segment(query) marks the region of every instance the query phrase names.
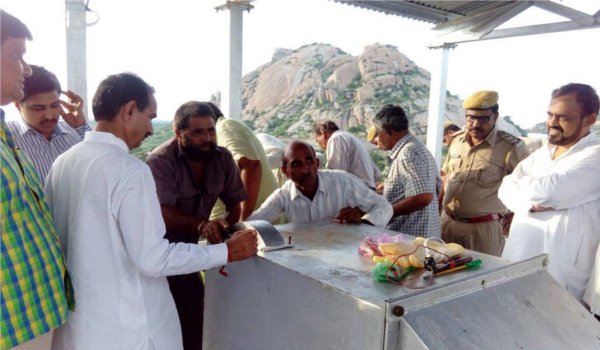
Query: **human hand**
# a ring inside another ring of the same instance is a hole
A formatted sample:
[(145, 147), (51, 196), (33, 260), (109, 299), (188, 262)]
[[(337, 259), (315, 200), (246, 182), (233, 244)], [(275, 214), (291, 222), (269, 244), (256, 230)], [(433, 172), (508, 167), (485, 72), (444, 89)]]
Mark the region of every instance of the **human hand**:
[(67, 96), (69, 101), (65, 101), (61, 100), (59, 101), (62, 107), (60, 114), (67, 124), (73, 128), (81, 127), (86, 121), (84, 113), (84, 102), (82, 98), (78, 95), (71, 91), (67, 91), (62, 93)]
[(229, 262), (232, 262), (246, 259), (252, 256), (256, 255), (257, 251), (258, 241), (257, 236), (257, 232), (253, 230), (245, 230), (234, 233), (232, 237), (226, 241), (228, 252)]
[(383, 195), (384, 189), (384, 183), (381, 182), (376, 184), (376, 193), (377, 193), (381, 195)]
[(222, 234), (230, 226), (225, 219), (215, 219), (217, 220), (209, 221), (201, 225), (200, 229), (201, 233), (207, 240), (210, 244), (223, 243)]
[(549, 211), (554, 210), (554, 208), (548, 207), (543, 207), (537, 204), (535, 204), (530, 208), (529, 212), (531, 213)]
[(347, 207), (342, 209), (341, 209), (338, 215), (334, 220), (334, 222), (339, 223), (361, 223), (362, 217), (365, 214), (359, 208), (355, 208)]

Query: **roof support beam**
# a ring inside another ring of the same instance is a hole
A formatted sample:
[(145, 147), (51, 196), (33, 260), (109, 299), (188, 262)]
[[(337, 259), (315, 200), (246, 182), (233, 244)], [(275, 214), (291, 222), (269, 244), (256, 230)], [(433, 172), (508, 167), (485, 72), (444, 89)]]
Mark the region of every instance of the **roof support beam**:
[(459, 39), (448, 41), (435, 42), (428, 47), (432, 48), (441, 47), (447, 44), (453, 43), (454, 44), (484, 40), (488, 40), (506, 38), (530, 35), (552, 33), (576, 30), (600, 28), (600, 23), (597, 19), (593, 25), (583, 26), (578, 23), (570, 21), (565, 22), (553, 23), (512, 28), (494, 30), (488, 34), (478, 38), (474, 37), (470, 38), (466, 37)]
[(449, 50), (457, 46), (451, 44), (442, 46), (439, 52), (441, 61), (439, 67), (431, 72), (430, 91), (428, 111), (428, 121), (426, 141), (426, 146), (434, 156), (437, 166), (440, 167), (442, 160), (442, 141), (443, 125), (446, 118), (446, 105), (447, 83), (448, 68)]
[[(86, 7), (83, 0), (65, 0), (65, 13), (67, 64), (67, 89), (72, 91), (81, 96), (84, 101), (85, 108), (89, 110), (89, 106), (87, 96), (87, 82), (86, 27)], [(89, 114), (86, 110), (85, 117), (89, 120)]]
[(227, 109), (224, 110), (226, 116), (233, 119), (241, 120), (242, 108), (242, 68), (243, 46), (243, 11), (250, 11), (254, 6), (249, 3), (253, 0), (228, 0), (225, 4), (216, 8), (216, 11), (228, 9), (230, 13), (230, 42), (229, 83)]
[(558, 3), (546, 1), (536, 1), (532, 4), (537, 7), (569, 19), (573, 21), (577, 22), (583, 25), (590, 25), (595, 21), (594, 17), (590, 15), (580, 11), (565, 6)]

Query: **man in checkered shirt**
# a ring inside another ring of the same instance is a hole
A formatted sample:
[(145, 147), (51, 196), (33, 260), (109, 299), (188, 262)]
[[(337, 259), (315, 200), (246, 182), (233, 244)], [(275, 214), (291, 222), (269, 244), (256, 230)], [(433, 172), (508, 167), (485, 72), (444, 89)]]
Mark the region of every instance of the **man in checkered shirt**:
[(391, 160), (388, 174), (384, 184), (384, 196), (393, 206), (393, 216), (386, 228), (410, 235), (426, 237), (440, 237), (440, 219), (437, 204), (437, 193), (438, 171), (434, 158), (422, 142), (408, 131), (408, 119), (405, 112), (400, 106), (386, 105), (375, 116), (374, 123), (377, 129), (377, 144), (379, 149), (389, 151), (388, 155)]

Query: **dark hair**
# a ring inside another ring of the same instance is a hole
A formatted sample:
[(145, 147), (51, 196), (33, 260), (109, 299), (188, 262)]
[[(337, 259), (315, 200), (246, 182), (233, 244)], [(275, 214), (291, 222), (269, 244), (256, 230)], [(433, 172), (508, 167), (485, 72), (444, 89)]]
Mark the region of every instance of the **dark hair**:
[(444, 127), (443, 132), (444, 135), (450, 131), (456, 132), (462, 130), (455, 124), (452, 123)]
[(135, 101), (138, 111), (144, 110), (150, 103), (150, 95), (155, 92), (154, 88), (149, 85), (138, 76), (132, 73), (122, 73), (109, 76), (102, 81), (98, 87), (93, 98), (92, 106), (94, 117), (96, 121), (112, 121), (116, 116), (121, 108), (130, 101)]
[(24, 101), (31, 96), (37, 94), (51, 92), (56, 91), (60, 96), (61, 90), (61, 86), (56, 76), (51, 72), (47, 70), (43, 67), (34, 65), (30, 65), (32, 72), (32, 76), (25, 77), (24, 82), (24, 96), (22, 101)]
[(215, 121), (215, 113), (213, 109), (210, 104), (196, 101), (190, 101), (185, 103), (178, 108), (175, 114), (173, 124), (176, 129), (181, 130), (186, 130), (189, 126), (189, 119), (193, 117), (210, 117)]
[(290, 143), (286, 144), (283, 150), (281, 159), (282, 163), (282, 166), (287, 166), (288, 158), (293, 149), (298, 146), (303, 146), (309, 149), (312, 153), (316, 161), (316, 159), (317, 159), (315, 150), (314, 149), (310, 144), (304, 141), (300, 140), (292, 140)]
[(374, 120), (374, 124), (379, 128), (384, 129), (387, 133), (394, 131), (399, 132), (408, 130), (408, 126), (409, 122), (406, 114), (402, 107), (395, 105), (388, 104), (381, 108), (379, 112), (375, 116)]
[(499, 104), (496, 104), (488, 109), (492, 111), (492, 113), (497, 114), (498, 114), (499, 110)]
[(208, 104), (210, 106), (214, 113), (214, 117), (215, 123), (219, 118), (224, 117), (224, 115), (217, 105), (215, 103), (211, 102), (206, 102), (206, 104)]
[(4, 43), (8, 38), (25, 38), (32, 41), (32, 34), (24, 23), (17, 18), (1, 9), (0, 11), (0, 34), (1, 38), (0, 43)]
[(552, 91), (552, 99), (562, 96), (571, 94), (575, 94), (577, 103), (581, 106), (583, 113), (582, 117), (591, 114), (598, 114), (600, 109), (599, 97), (594, 88), (588, 85), (584, 84), (574, 83), (570, 83)]
[(336, 123), (330, 120), (322, 120), (316, 122), (313, 128), (313, 132), (318, 135), (322, 135), (326, 132), (334, 132), (338, 130), (339, 130), (339, 128)]

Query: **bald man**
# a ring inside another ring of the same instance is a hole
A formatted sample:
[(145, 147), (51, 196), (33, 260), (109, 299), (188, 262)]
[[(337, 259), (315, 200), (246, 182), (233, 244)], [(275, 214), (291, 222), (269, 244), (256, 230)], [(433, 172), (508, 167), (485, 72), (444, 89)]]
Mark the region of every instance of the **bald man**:
[(301, 223), (326, 220), (341, 223), (365, 223), (382, 227), (388, 223), (392, 215), (392, 207), (385, 199), (367, 187), (365, 183), (353, 175), (339, 170), (319, 170), (319, 161), (312, 146), (302, 141), (293, 141), (284, 148), (281, 171), (290, 179), (283, 186), (268, 197), (261, 207), (250, 216), (248, 220), (260, 220), (273, 221), (284, 213), (290, 223)]

